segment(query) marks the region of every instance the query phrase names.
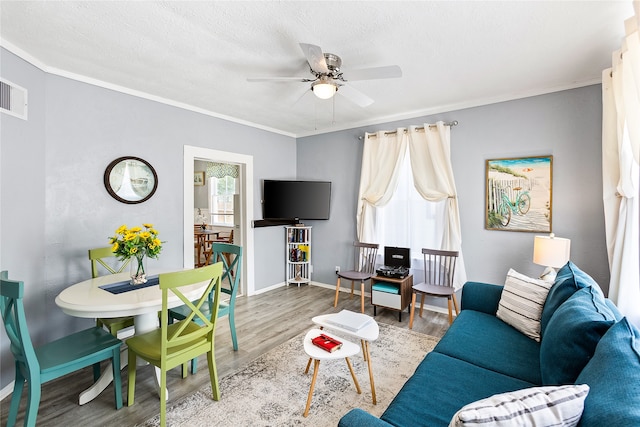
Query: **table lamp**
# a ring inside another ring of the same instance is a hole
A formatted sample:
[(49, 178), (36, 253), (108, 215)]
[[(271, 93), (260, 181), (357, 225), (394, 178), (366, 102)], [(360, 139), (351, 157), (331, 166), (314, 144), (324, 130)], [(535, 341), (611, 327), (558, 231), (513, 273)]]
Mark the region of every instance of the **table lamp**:
[(558, 238), (552, 233), (548, 236), (535, 236), (534, 243), (533, 262), (546, 267), (539, 279), (552, 282), (554, 281), (557, 273), (555, 269), (564, 266), (570, 258), (570, 240), (565, 238)]

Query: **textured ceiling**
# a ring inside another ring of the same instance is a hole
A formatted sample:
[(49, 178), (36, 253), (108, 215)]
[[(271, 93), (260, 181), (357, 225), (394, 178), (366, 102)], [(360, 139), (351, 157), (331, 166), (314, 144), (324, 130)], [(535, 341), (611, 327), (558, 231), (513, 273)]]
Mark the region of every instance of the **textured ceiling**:
[[(48, 1), (0, 1), (0, 44), (35, 63), (46, 71), (168, 101), (211, 114), (292, 135), (300, 136), (434, 113), (537, 94), (599, 82), (602, 70), (610, 66), (612, 52), (621, 46), (625, 19), (633, 15), (632, 1), (440, 1), (332, 2), (268, 1), (254, 2)], [(318, 100), (309, 90), (309, 82), (247, 82), (247, 77), (280, 76), (311, 76), (299, 43), (311, 43), (342, 57), (345, 77), (351, 69), (396, 65), (402, 67), (402, 78), (352, 82), (351, 86), (376, 101), (363, 109), (339, 94), (332, 100)]]

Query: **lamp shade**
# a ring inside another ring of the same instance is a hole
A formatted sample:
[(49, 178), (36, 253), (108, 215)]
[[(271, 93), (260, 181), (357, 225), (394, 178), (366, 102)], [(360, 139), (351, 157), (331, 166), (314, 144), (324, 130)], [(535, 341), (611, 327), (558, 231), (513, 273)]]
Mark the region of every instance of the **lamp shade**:
[(570, 257), (570, 240), (565, 238), (558, 238), (552, 234), (549, 236), (535, 236), (534, 245), (533, 262), (539, 265), (556, 268), (560, 268), (566, 264)]

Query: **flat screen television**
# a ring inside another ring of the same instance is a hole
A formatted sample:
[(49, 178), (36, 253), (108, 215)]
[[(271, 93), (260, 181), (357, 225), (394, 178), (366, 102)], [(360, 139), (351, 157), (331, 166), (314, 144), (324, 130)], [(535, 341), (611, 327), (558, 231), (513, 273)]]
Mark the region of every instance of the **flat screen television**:
[(319, 181), (275, 180), (263, 180), (263, 219), (295, 219), (318, 220), (328, 220), (330, 215), (331, 182)]

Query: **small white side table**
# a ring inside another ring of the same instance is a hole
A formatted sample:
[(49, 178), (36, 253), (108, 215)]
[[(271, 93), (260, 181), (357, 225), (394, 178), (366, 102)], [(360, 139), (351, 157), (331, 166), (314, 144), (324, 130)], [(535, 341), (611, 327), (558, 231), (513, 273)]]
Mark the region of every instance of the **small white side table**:
[(354, 331), (331, 324), (328, 320), (333, 316), (335, 316), (339, 313), (334, 313), (316, 316), (312, 318), (312, 322), (318, 325), (322, 328), (326, 328), (341, 334), (360, 340), (364, 359), (367, 363), (372, 394), (372, 401), (374, 405), (377, 404), (373, 372), (372, 372), (369, 343), (377, 340), (379, 333), (379, 327), (376, 321), (370, 316), (360, 313), (353, 312), (354, 315), (370, 319), (370, 321), (367, 325), (356, 331)]
[(310, 358), (305, 370), (305, 374), (308, 373), (312, 359), (314, 362), (314, 367), (312, 380), (305, 409), (303, 416), (307, 418), (309, 410), (321, 360), (334, 360), (344, 358), (350, 371), (352, 377), (358, 394), (361, 394), (361, 390), (350, 361), (349, 357), (359, 353), (360, 349), (359, 346), (334, 335), (330, 334), (325, 334), (342, 342), (342, 347), (334, 352), (330, 352), (318, 347), (312, 343), (312, 339), (323, 333), (320, 329), (312, 329), (306, 335), (304, 339), (304, 347), (305, 351)]

